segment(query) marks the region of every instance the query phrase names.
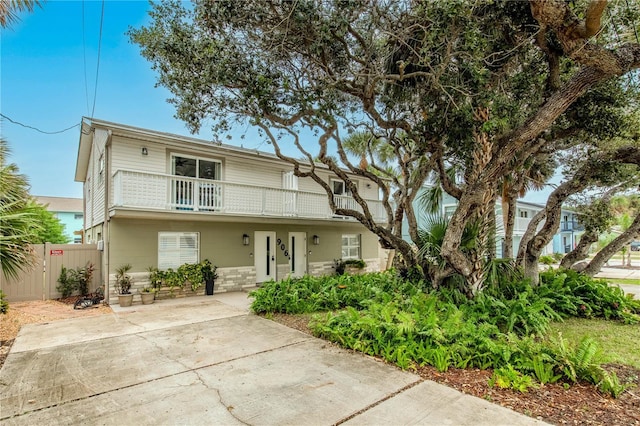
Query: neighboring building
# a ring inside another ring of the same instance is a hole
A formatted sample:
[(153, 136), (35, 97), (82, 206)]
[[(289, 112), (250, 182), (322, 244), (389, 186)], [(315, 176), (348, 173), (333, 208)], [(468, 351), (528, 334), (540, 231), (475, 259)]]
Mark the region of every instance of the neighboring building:
[(566, 254), (573, 250), (577, 245), (585, 229), (584, 226), (579, 223), (578, 215), (575, 211), (567, 209), (562, 209), (561, 216), (561, 220), (558, 233), (554, 236), (553, 243), (553, 249), (554, 253)]
[[(516, 204), (516, 212), (514, 224), (513, 239), (513, 256), (516, 256), (522, 237), (526, 231), (531, 220), (536, 213), (544, 209), (544, 205), (527, 202), (518, 200)], [(563, 210), (563, 221), (560, 228), (566, 228), (564, 234), (557, 233), (554, 238), (543, 250), (541, 254), (551, 254), (555, 252), (566, 253), (563, 251), (555, 250), (556, 246), (556, 239), (559, 241), (570, 241), (572, 245), (577, 242), (579, 234), (575, 232), (579, 227), (575, 214), (571, 215)], [(503, 217), (501, 200), (499, 199), (495, 203), (496, 226), (496, 254), (499, 258), (503, 256), (503, 244), (505, 232), (503, 222)], [(441, 201), (441, 213), (446, 218), (450, 218), (457, 207), (457, 200), (449, 195), (445, 193)], [(418, 214), (417, 219), (419, 227), (424, 227), (424, 222), (425, 218)], [(406, 227), (405, 221), (404, 232), (404, 240), (410, 241)], [(421, 210), (417, 200), (414, 204), (414, 207), (418, 213)], [(538, 225), (538, 231), (543, 226), (544, 221)], [(573, 239), (569, 240), (569, 229), (573, 230), (570, 236)], [(416, 200), (420, 199), (419, 195)]]
[[(306, 274), (316, 275), (332, 273), (335, 259), (362, 258), (367, 264), (366, 270), (379, 270), (381, 262), (377, 237), (354, 219), (334, 215), (329, 208), (326, 192), (310, 178), (298, 179), (293, 173), (293, 166), (268, 153), (92, 119), (84, 119), (80, 137), (75, 180), (84, 183), (85, 233), (87, 242), (96, 243), (103, 252), (104, 281), (113, 283), (116, 268), (128, 263), (132, 265), (134, 282), (139, 286), (146, 282), (148, 266), (163, 270), (208, 259), (219, 268), (215, 291), (239, 290), (268, 280)], [(354, 181), (379, 221), (386, 220), (375, 184), (354, 176)], [(344, 183), (331, 174), (323, 165), (316, 165), (325, 180), (333, 189), (338, 202), (355, 208), (356, 204), (345, 188)]]
[(51, 197), (45, 196), (34, 196), (38, 203), (46, 206), (47, 210), (57, 217), (64, 226), (65, 234), (71, 243), (83, 243), (83, 200), (79, 198)]

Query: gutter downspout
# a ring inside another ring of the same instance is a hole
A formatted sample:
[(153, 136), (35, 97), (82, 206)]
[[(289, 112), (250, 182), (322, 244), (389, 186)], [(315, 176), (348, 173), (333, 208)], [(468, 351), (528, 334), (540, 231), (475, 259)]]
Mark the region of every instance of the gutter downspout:
[(109, 271), (110, 263), (110, 231), (109, 224), (110, 220), (109, 213), (110, 191), (111, 174), (110, 171), (110, 152), (109, 148), (111, 144), (112, 135), (112, 131), (108, 129), (108, 136), (105, 145), (104, 159), (105, 163), (104, 168), (105, 177), (104, 200), (104, 211), (103, 234), (104, 247), (103, 256), (103, 277), (105, 285), (104, 295), (106, 303), (110, 302), (109, 298), (110, 290), (110, 275)]

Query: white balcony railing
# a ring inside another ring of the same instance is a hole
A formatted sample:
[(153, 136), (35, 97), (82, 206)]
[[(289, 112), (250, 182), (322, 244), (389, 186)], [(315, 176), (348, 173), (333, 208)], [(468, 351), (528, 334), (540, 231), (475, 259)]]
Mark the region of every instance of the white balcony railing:
[[(212, 214), (231, 214), (255, 216), (294, 217), (305, 218), (333, 218), (338, 217), (331, 212), (326, 194), (264, 187), (170, 175), (122, 170), (118, 170), (114, 175), (114, 206), (151, 210), (162, 210), (208, 212)], [(381, 202), (377, 200), (367, 200), (368, 207), (374, 219), (379, 222), (386, 221), (386, 215)], [(352, 197), (345, 196), (334, 196), (338, 207), (353, 209), (362, 212), (361, 208)]]

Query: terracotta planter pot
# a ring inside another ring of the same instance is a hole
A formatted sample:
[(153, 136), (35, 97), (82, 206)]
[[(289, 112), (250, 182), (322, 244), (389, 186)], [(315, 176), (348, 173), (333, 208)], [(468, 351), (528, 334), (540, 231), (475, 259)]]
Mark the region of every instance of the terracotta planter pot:
[(134, 294), (120, 294), (118, 295), (119, 305), (122, 307), (129, 307), (132, 305), (133, 295)]

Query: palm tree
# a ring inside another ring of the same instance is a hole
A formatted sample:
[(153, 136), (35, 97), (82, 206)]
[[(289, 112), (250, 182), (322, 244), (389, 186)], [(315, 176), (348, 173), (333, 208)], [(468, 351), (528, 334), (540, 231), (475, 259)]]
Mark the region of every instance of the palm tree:
[(40, 227), (33, 211), (33, 205), (28, 190), (28, 182), (26, 177), (19, 173), (18, 167), (14, 164), (6, 164), (9, 149), (5, 141), (0, 138), (0, 268), (5, 278), (17, 278), (18, 272), (33, 264), (33, 253), (30, 245), (35, 233)]
[(41, 3), (40, 0), (2, 0), (0, 3), (0, 27), (5, 28), (18, 21), (18, 13), (24, 11), (32, 12), (36, 5), (37, 6), (41, 7)]

